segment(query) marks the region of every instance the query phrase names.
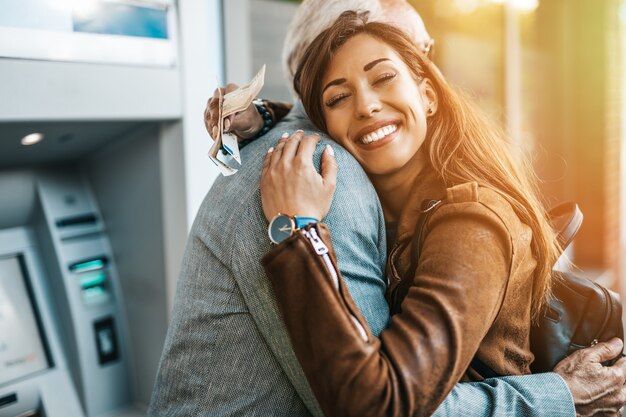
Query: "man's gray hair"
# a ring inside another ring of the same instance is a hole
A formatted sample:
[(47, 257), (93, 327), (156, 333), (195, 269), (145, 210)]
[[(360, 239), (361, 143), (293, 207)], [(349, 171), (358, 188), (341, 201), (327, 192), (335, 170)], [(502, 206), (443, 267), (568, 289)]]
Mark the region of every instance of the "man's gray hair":
[(334, 21), (346, 10), (369, 11), (369, 21), (384, 21), (384, 14), (379, 0), (303, 0), (296, 12), (289, 26), (283, 48), (282, 60), (284, 73), (293, 92), (293, 79), (298, 66), (307, 48), (321, 32), (331, 26)]

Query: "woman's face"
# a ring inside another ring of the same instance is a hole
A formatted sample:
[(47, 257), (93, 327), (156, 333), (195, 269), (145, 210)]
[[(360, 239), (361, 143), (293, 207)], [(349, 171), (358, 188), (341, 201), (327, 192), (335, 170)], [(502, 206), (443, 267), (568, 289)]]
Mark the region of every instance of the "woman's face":
[(329, 134), (355, 157), (369, 174), (382, 175), (392, 173), (404, 167), (418, 152), (425, 139), (427, 129), (426, 120), (428, 107), (436, 102), (436, 95), (430, 81), (426, 79), (417, 81), (408, 67), (392, 47), (376, 38), (366, 34), (358, 34), (337, 50), (329, 65), (322, 82), (322, 105)]

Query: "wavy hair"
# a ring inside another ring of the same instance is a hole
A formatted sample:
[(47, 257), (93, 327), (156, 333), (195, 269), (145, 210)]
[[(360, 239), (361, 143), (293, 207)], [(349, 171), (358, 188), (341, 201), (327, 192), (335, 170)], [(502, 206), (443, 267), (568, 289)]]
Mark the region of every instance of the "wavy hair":
[(501, 130), (497, 127), (462, 94), (448, 84), (435, 66), (404, 33), (392, 26), (378, 22), (368, 22), (368, 12), (349, 11), (342, 14), (331, 27), (320, 34), (309, 46), (294, 76), (294, 88), (301, 97), (305, 109), (312, 122), (322, 131), (327, 132), (322, 103), (322, 78), (335, 52), (350, 39), (359, 34), (367, 34), (384, 42), (393, 48), (403, 60), (418, 81), (424, 78), (430, 79), (438, 96), (437, 112), (428, 119), (427, 134), (424, 142), (431, 164), (447, 186), (474, 181), (497, 192), (508, 201), (521, 221), (531, 228), (533, 235), (531, 246), (532, 252), (537, 262), (533, 284), (532, 317), (536, 320), (551, 295), (552, 268), (562, 251), (558, 244), (556, 236), (539, 197), (538, 181), (529, 158), (515, 151)]

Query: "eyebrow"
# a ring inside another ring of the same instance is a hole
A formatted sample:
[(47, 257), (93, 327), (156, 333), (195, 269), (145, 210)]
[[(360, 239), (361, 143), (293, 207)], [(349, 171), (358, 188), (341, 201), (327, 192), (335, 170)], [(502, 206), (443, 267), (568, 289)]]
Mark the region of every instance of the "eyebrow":
[(376, 65), (381, 62), (390, 60), (387, 58), (381, 58), (376, 60), (375, 60), (367, 64), (363, 67), (363, 70), (366, 72), (370, 70)]
[(322, 93), (322, 94), (330, 87), (336, 85), (340, 85), (346, 82), (346, 79), (344, 78), (339, 78), (341, 79), (336, 79), (330, 82), (323, 88)]
[[(376, 65), (381, 62), (390, 60), (387, 58), (381, 58), (373, 61), (367, 64), (362, 68), (366, 72), (370, 70)], [(334, 80), (330, 82), (323, 88), (322, 93), (322, 95), (325, 91), (325, 90), (332, 86), (339, 85), (340, 85), (346, 82), (346, 78), (340, 78)]]

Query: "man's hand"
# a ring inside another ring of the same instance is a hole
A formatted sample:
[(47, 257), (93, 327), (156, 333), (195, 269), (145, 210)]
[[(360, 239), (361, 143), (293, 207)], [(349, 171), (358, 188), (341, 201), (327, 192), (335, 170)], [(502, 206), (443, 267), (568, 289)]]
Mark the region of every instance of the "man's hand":
[(622, 353), (623, 344), (620, 339), (614, 338), (608, 342), (600, 343), (595, 346), (577, 351), (557, 364), (554, 371), (563, 378), (572, 394), (578, 417), (599, 416), (621, 416), (621, 410), (626, 402), (626, 358), (622, 358), (612, 366), (608, 367), (602, 366), (603, 362), (613, 359)]
[[(224, 132), (232, 133), (238, 137), (240, 141), (254, 137), (264, 127), (263, 119), (257, 110), (254, 104), (250, 104), (247, 109), (229, 116), (224, 121)], [(219, 91), (221, 90), (222, 97), (226, 94), (237, 89), (237, 85), (231, 83), (224, 87), (216, 89), (212, 97), (208, 100), (204, 115), (204, 121), (207, 131), (213, 139), (217, 136), (219, 111), (218, 107), (219, 103)]]

